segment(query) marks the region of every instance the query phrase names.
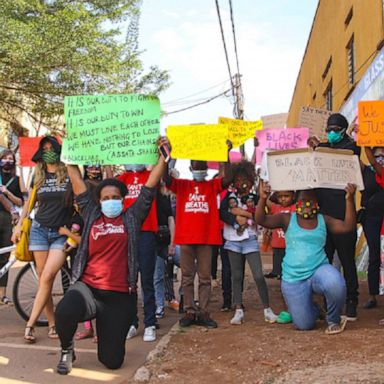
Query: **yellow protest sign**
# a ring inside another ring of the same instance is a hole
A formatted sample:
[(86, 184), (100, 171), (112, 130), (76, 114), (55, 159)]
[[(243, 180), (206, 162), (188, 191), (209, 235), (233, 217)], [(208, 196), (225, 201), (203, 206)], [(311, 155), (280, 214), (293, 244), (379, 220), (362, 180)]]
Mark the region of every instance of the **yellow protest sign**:
[(255, 131), (263, 129), (263, 124), (262, 120), (252, 121), (247, 121), (236, 119), (221, 117), (219, 117), (218, 124), (224, 124), (228, 125), (228, 134), (229, 134), (228, 138), (232, 143), (234, 149), (245, 143), (245, 141), (251, 138), (255, 138)]
[(375, 101), (362, 101), (358, 103), (358, 120), (359, 126), (357, 136), (357, 145), (362, 146), (384, 146), (384, 100), (377, 100)]
[(179, 159), (186, 159), (208, 161), (213, 161), (226, 162), (228, 157), (228, 148), (226, 142), (228, 135), (228, 126), (223, 124), (201, 124), (199, 125), (193, 125), (171, 126), (167, 126), (167, 136), (170, 141), (172, 148), (172, 158)]

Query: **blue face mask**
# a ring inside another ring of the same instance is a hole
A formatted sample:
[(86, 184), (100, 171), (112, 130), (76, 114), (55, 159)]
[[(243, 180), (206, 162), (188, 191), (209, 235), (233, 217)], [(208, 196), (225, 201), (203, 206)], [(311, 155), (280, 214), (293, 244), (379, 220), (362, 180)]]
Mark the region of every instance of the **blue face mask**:
[(204, 181), (208, 174), (207, 170), (192, 170), (192, 175), (194, 180), (198, 182)]
[(109, 218), (114, 218), (118, 216), (122, 213), (123, 207), (123, 205), (122, 200), (110, 199), (111, 200), (106, 200), (101, 202), (101, 210), (104, 215)]
[(343, 137), (343, 132), (341, 131), (335, 132), (337, 131), (331, 131), (327, 133), (327, 138), (329, 143), (337, 143), (341, 141)]

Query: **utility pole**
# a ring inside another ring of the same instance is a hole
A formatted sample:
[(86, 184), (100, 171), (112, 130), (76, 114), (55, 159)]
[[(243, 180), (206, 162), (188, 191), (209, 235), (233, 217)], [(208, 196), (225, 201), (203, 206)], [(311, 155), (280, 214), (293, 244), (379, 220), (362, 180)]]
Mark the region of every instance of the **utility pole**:
[[(241, 77), (239, 73), (238, 73), (234, 76), (235, 88), (235, 101), (234, 114), (236, 119), (244, 120), (244, 110), (243, 95), (241, 83)], [(244, 144), (240, 146), (240, 152), (244, 158), (245, 154), (245, 149)]]

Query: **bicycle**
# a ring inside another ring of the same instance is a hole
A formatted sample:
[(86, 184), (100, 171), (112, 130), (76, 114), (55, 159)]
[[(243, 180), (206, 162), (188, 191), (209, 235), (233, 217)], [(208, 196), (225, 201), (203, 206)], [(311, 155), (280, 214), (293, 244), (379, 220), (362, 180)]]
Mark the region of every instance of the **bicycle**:
[[(29, 319), (38, 287), (38, 275), (35, 264), (34, 262), (29, 262), (23, 266), (17, 274), (13, 285), (12, 296), (15, 308), (18, 314), (26, 321)], [(59, 302), (68, 288), (69, 288), (71, 277), (68, 266), (64, 265), (60, 270), (60, 276), (58, 272), (55, 278), (52, 290), (52, 296), (55, 307)], [(0, 271), (0, 278), (7, 273), (17, 260), (15, 256), (12, 254), (7, 263)], [(47, 326), (48, 322), (43, 312), (36, 322), (36, 326)], [(14, 245), (8, 247), (0, 248), (0, 254), (11, 252), (15, 249)]]

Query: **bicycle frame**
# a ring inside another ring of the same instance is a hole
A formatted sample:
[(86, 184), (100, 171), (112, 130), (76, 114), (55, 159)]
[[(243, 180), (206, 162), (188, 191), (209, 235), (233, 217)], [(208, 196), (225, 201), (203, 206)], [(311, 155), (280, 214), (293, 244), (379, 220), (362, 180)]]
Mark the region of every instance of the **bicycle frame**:
[[(4, 267), (0, 269), (0, 278), (4, 276), (10, 269), (17, 260), (15, 256), (11, 256), (8, 261), (4, 266)], [(0, 254), (11, 252), (15, 249), (15, 245), (11, 245), (11, 246), (0, 248)]]

